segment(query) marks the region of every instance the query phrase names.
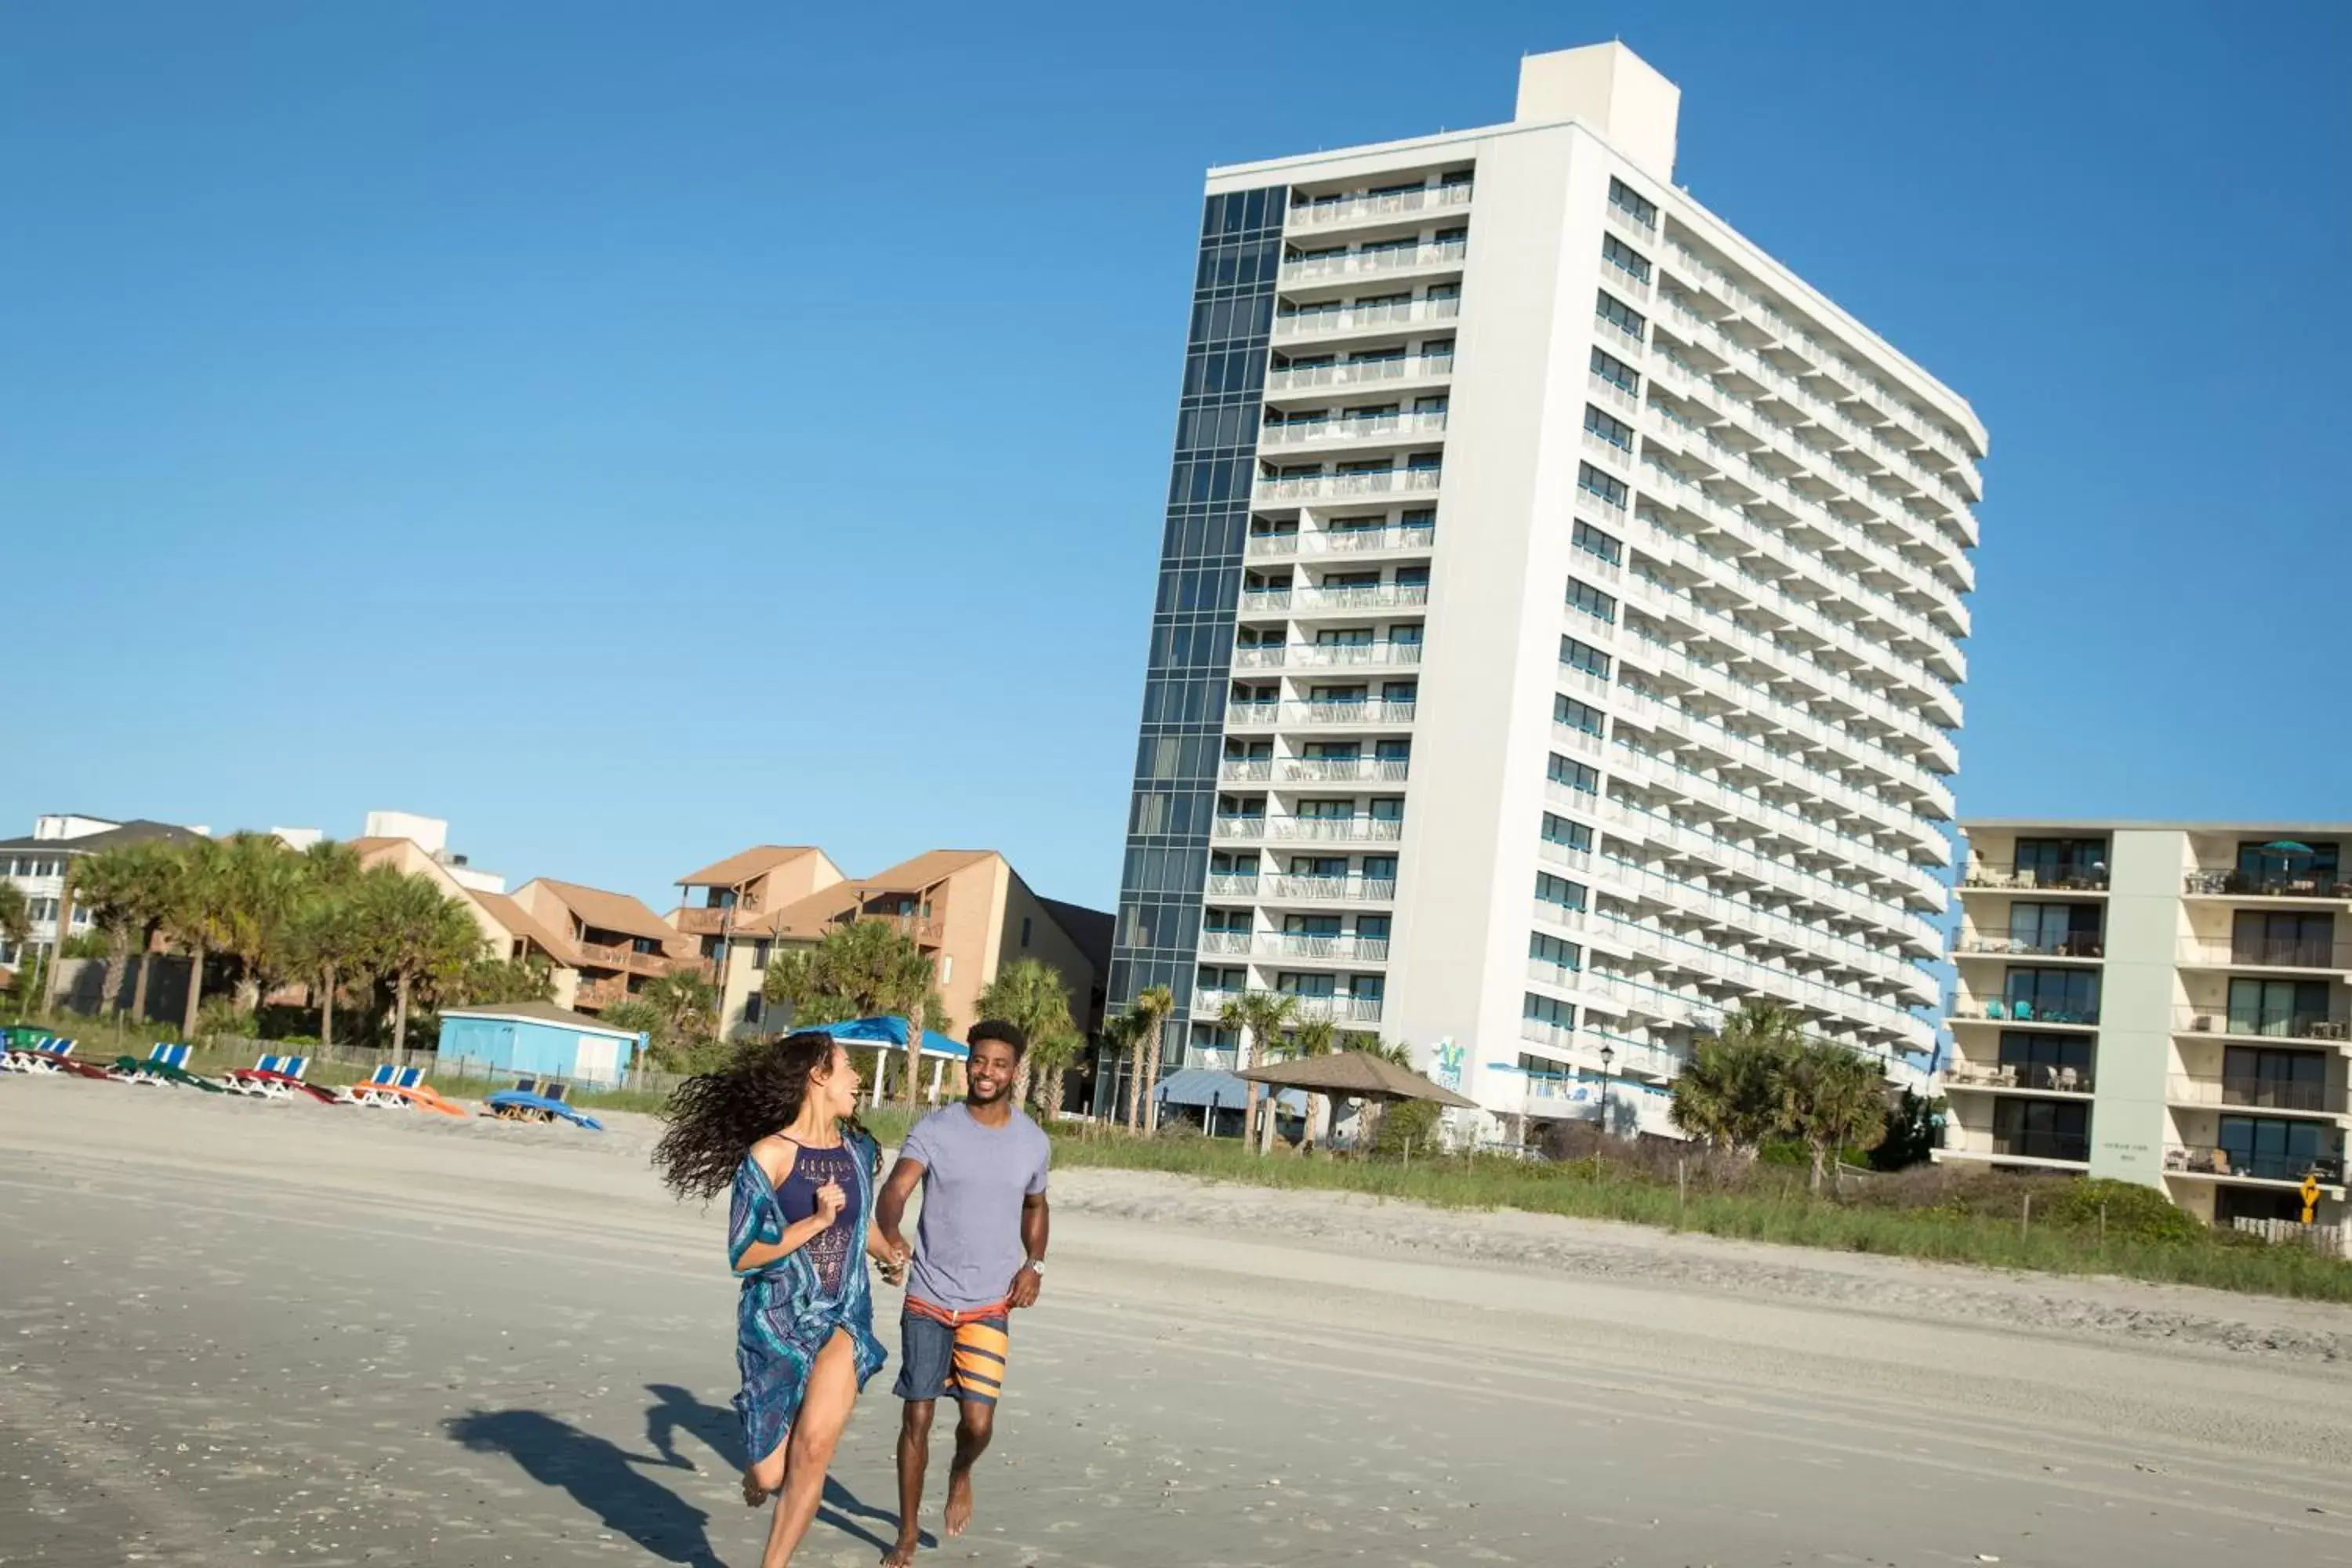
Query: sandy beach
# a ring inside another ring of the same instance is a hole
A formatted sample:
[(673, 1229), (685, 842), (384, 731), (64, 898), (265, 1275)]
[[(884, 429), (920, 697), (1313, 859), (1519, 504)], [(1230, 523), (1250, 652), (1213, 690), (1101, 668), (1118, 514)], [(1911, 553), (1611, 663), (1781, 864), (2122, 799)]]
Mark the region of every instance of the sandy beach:
[[(2352, 1310), (2116, 1281), (2079, 1282), (1748, 1245), (1522, 1215), (1469, 1215), (1103, 1171), (1057, 1177), (1053, 1267), (1040, 1309), (1016, 1322), (1012, 1373), (972, 1533), (929, 1557), (978, 1564), (2335, 1563), (2352, 1560)], [(604, 1134), (11, 1077), (0, 1100), (0, 1563), (753, 1563), (765, 1522), (735, 1498), (731, 1292), (719, 1255), (721, 1215), (670, 1202), (646, 1166), (652, 1123), (616, 1116)], [(858, 1409), (805, 1563), (871, 1563), (896, 1525), (889, 1453), (897, 1409), (878, 1382)]]

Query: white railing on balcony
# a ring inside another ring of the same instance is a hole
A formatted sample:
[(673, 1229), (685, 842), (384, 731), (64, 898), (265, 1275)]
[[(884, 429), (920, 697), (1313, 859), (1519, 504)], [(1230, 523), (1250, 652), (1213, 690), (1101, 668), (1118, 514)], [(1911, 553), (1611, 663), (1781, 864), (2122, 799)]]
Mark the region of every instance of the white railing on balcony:
[(1409, 701), (1309, 701), (1234, 703), (1228, 706), (1228, 723), (1238, 728), (1261, 728), (1276, 726), (1353, 727), (1410, 723), (1414, 721), (1416, 703)]
[(1549, 863), (1566, 866), (1580, 870), (1590, 870), (1593, 861), (1592, 852), (1554, 840), (1546, 838), (1538, 840), (1538, 858)]
[(1384, 641), (1351, 644), (1303, 644), (1291, 646), (1288, 666), (1295, 668), (1321, 668), (1395, 666), (1416, 666), (1422, 662), (1422, 643)]
[(1275, 817), (1275, 838), (1285, 840), (1327, 842), (1385, 843), (1398, 841), (1402, 837), (1402, 820), (1367, 817), (1328, 818)]
[(1571, 907), (1541, 898), (1531, 900), (1531, 915), (1538, 921), (1562, 930), (1582, 931), (1585, 927), (1586, 913), (1583, 910)]
[(1441, 410), (1376, 416), (1294, 420), (1265, 424), (1261, 435), (1260, 447), (1442, 435), (1447, 427), (1447, 415)]
[(1205, 954), (1225, 956), (1248, 954), (1252, 952), (1255, 939), (1253, 933), (1247, 931), (1203, 931), (1201, 941), (1200, 952)]
[(1396, 884), (1393, 879), (1371, 879), (1355, 876), (1328, 877), (1281, 875), (1265, 879), (1265, 898), (1280, 900), (1385, 902), (1394, 900)]
[(1207, 893), (1212, 897), (1231, 898), (1248, 898), (1256, 895), (1260, 886), (1260, 879), (1255, 874), (1212, 874), (1208, 880)]
[(1213, 837), (1222, 840), (1264, 840), (1267, 836), (1267, 820), (1262, 816), (1220, 816), (1213, 823)]
[(1348, 781), (1405, 782), (1409, 772), (1409, 762), (1400, 760), (1293, 758), (1283, 761), (1282, 773), (1286, 780), (1315, 782)]
[(1294, 556), (1301, 554), (1366, 554), (1391, 551), (1427, 551), (1434, 545), (1434, 529), (1433, 525), (1415, 524), (1346, 530), (1325, 529), (1274, 534), (1254, 534), (1247, 541), (1247, 553), (1253, 556)]
[(1276, 341), (1333, 336), (1385, 330), (1402, 326), (1453, 321), (1460, 316), (1460, 300), (1456, 298), (1438, 298), (1384, 304), (1308, 310), (1276, 316), (1273, 335)]
[(1274, 771), (1274, 763), (1270, 759), (1225, 761), (1220, 771), (1220, 777), (1226, 782), (1271, 782)]
[(1597, 373), (1588, 372), (1588, 394), (1604, 406), (1630, 419), (1639, 413), (1641, 405), (1632, 394)]
[(1456, 209), (1470, 205), (1474, 184), (1459, 183), (1454, 184), (1420, 187), (1408, 191), (1353, 195), (1335, 200), (1295, 202), (1290, 205), (1286, 226), (1290, 230), (1327, 226), (1346, 222), (1379, 218), (1426, 211)]
[(1646, 348), (1644, 341), (1608, 317), (1596, 312), (1594, 320), (1595, 331), (1612, 352), (1618, 354), (1641, 355)]
[(1358, 385), (1392, 381), (1444, 377), (1453, 374), (1454, 356), (1451, 353), (1425, 354), (1358, 360), (1331, 364), (1297, 366), (1269, 370), (1265, 384), (1269, 395), (1280, 395), (1318, 388)]
[(1369, 247), (1329, 256), (1288, 258), (1282, 262), (1279, 283), (1287, 287), (1323, 279), (1383, 274), (1424, 268), (1444, 267), (1462, 262), (1466, 254), (1466, 240), (1452, 240), (1441, 242)]
[(1393, 494), (1420, 494), (1434, 492), (1441, 487), (1442, 468), (1426, 467), (1358, 472), (1257, 477), (1255, 492), (1260, 501), (1310, 500)]
[(1318, 612), (1355, 612), (1363, 610), (1418, 606), (1427, 604), (1429, 587), (1424, 584), (1384, 584), (1343, 588), (1304, 588), (1248, 591), (1242, 595), (1241, 607), (1246, 613), (1286, 611), (1299, 614)]
[(1389, 940), (1349, 935), (1311, 935), (1291, 932), (1284, 932), (1260, 939), (1256, 952), (1269, 959), (1384, 963), (1389, 955)]

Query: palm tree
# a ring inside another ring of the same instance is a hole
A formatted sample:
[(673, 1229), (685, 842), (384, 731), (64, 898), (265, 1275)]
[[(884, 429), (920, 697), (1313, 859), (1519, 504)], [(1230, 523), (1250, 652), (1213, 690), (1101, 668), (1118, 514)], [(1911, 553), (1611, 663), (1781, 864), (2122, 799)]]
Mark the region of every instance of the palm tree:
[[(975, 1000), (982, 1016), (1002, 1019), (1018, 1026), (1030, 1042), (1016, 1076), (1015, 1100), (1025, 1107), (1034, 1070), (1044, 1065), (1057, 1088), (1067, 1061), (1075, 1056), (1080, 1037), (1071, 1014), (1069, 988), (1059, 972), (1040, 960), (1024, 957), (1003, 967)], [(1047, 1114), (1060, 1110), (1057, 1099)]]
[(655, 1033), (666, 1051), (681, 1052), (717, 1036), (714, 1014), (718, 1000), (718, 988), (694, 969), (680, 968), (647, 984), (637, 995), (657, 1010), (662, 1025)]
[(1717, 1148), (1748, 1154), (1781, 1126), (1783, 1065), (1804, 1047), (1801, 1021), (1792, 1011), (1769, 1001), (1751, 999), (1714, 1037), (1701, 1037), (1674, 1083), (1670, 1115), (1676, 1126)]
[(145, 874), (142, 853), (143, 844), (120, 845), (88, 858), (77, 878), (83, 907), (90, 910), (93, 926), (105, 943), (105, 973), (100, 994), (100, 1011), (121, 1011), (118, 999), (133, 943), (144, 928), (140, 901)]
[(950, 1022), (933, 990), (933, 964), (914, 939), (887, 921), (874, 918), (830, 928), (814, 947), (772, 953), (762, 988), (766, 1000), (789, 1005), (794, 1026), (811, 1027), (846, 1020), (899, 1014), (911, 1022), (904, 1097), (910, 1110), (919, 1100), (919, 1039), (923, 1028), (944, 1032)]
[(1810, 1154), (1810, 1189), (1818, 1194), (1830, 1157), (1843, 1148), (1873, 1148), (1885, 1133), (1886, 1089), (1878, 1066), (1853, 1051), (1824, 1041), (1808, 1042), (1781, 1060), (1780, 1127), (1805, 1143)]
[(404, 1066), (409, 1005), (417, 985), (456, 974), (482, 953), (485, 940), (467, 910), (446, 896), (430, 879), (384, 865), (371, 868), (359, 879), (355, 896), (366, 962), (378, 977), (390, 983), (394, 992), (394, 1061)]
[(1127, 1123), (1130, 1131), (1156, 1131), (1160, 1110), (1154, 1094), (1159, 1078), (1165, 1022), (1175, 1004), (1171, 990), (1165, 985), (1152, 985), (1137, 994), (1129, 1014), (1141, 1021), (1141, 1038), (1137, 1042), (1127, 1105)]
[(199, 837), (174, 846), (166, 894), (165, 924), (191, 962), (182, 1028), (183, 1034), (193, 1038), (204, 987), (206, 961), (213, 950), (225, 942), (226, 925), (236, 894), (229, 852), (224, 842)]
[[(1099, 1031), (1097, 1042), (1103, 1063), (1125, 1063), (1128, 1079), (1126, 1123), (1130, 1131), (1135, 1129), (1136, 1104), (1135, 1089), (1139, 1077), (1144, 1038), (1144, 1019), (1132, 1007), (1129, 1012), (1107, 1016)], [(1112, 1091), (1103, 1121), (1108, 1123), (1116, 1120), (1119, 1113), (1117, 1068), (1112, 1068)]]
[(453, 978), (447, 989), (448, 999), (457, 1005), (474, 1006), (522, 1002), (552, 1002), (556, 987), (554, 973), (546, 960), (534, 954), (520, 958), (499, 959), (485, 957), (475, 959)]
[(31, 971), (31, 955), (23, 951), (29, 940), (31, 928), (28, 903), (22, 890), (12, 881), (0, 880), (0, 935), (16, 953), (20, 984), (17, 988), (18, 1009), (22, 1011), (26, 991), (22, 982)]
[[(1331, 1054), (1339, 1047), (1339, 1032), (1331, 1019), (1317, 1017), (1304, 1020), (1296, 1026), (1290, 1037), (1290, 1055), (1307, 1058)], [(1318, 1129), (1322, 1125), (1325, 1098), (1320, 1092), (1309, 1091), (1305, 1142), (1310, 1147), (1315, 1143)]]
[(351, 891), (313, 889), (297, 911), (289, 931), (288, 951), (290, 972), (299, 975), (317, 998), (320, 1016), (320, 1039), (322, 1046), (332, 1046), (335, 1001), (341, 980), (364, 960), (366, 942), (358, 903)]
[(243, 1012), (257, 1012), (263, 999), (281, 983), (289, 969), (289, 938), (294, 916), (306, 890), (305, 860), (274, 835), (240, 831), (226, 840), (230, 895), (224, 911), (219, 945), (240, 960), (236, 1006)]
[[(1261, 1058), (1296, 1017), (1299, 1001), (1294, 994), (1278, 992), (1247, 991), (1227, 1002), (1219, 1015), (1220, 1025), (1237, 1031), (1236, 1070), (1245, 1071), (1251, 1067), (1254, 1046)], [(1248, 1143), (1255, 1130), (1261, 1087), (1254, 1080), (1248, 1082), (1244, 1131), (1244, 1142)]]

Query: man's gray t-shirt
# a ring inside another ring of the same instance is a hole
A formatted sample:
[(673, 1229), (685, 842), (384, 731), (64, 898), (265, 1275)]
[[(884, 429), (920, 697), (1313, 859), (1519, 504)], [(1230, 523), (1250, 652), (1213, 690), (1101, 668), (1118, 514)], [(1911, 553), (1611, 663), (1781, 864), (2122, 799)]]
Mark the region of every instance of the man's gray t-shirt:
[(916, 1253), (908, 1285), (908, 1294), (948, 1310), (963, 1311), (1003, 1301), (1026, 1257), (1020, 1223), (1025, 1196), (1045, 1193), (1050, 1159), (1050, 1141), (1030, 1118), (1015, 1108), (1003, 1127), (990, 1128), (974, 1120), (967, 1105), (959, 1102), (925, 1117), (910, 1131), (900, 1156), (923, 1164), (922, 1196)]

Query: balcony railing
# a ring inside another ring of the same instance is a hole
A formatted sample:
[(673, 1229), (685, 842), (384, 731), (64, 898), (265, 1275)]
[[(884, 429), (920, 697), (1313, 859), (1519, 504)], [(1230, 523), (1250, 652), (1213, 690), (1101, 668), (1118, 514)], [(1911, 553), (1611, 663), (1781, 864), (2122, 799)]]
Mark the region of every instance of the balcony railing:
[(2176, 1074), (2168, 1077), (2168, 1098), (2176, 1103), (2211, 1107), (2229, 1107), (2324, 1114), (2344, 1114), (2347, 1110), (2347, 1095), (2344, 1088), (2321, 1081), (2290, 1080), (2254, 1076), (2231, 1075)]
[(1460, 300), (1454, 298), (1419, 300), (1382, 305), (1355, 306), (1337, 310), (1303, 311), (1278, 316), (1273, 326), (1276, 340), (1377, 331), (1390, 327), (1454, 321), (1460, 314)]
[(2285, 1155), (2257, 1153), (2204, 1144), (2167, 1144), (2162, 1161), (2166, 1173), (2298, 1183), (2310, 1174), (2326, 1185), (2340, 1186), (2344, 1180), (2344, 1163), (2341, 1149), (2312, 1155)]
[(2056, 1067), (2045, 1064), (2006, 1064), (1986, 1067), (1957, 1061), (1946, 1072), (1947, 1082), (1957, 1086), (2050, 1092), (2066, 1094), (2093, 1092), (2094, 1076), (2089, 1068)]
[(2104, 957), (2104, 938), (2091, 933), (2069, 933), (2053, 938), (1967, 934), (1959, 938), (1956, 951), (1964, 955), (1996, 956), (2034, 956), (2097, 959)]
[(1332, 441), (1369, 440), (1388, 437), (1442, 435), (1447, 428), (1447, 414), (1442, 410), (1369, 416), (1293, 420), (1265, 425), (1261, 436), (1261, 447), (1276, 447)]
[(2182, 963), (2216, 967), (2266, 967), (2327, 970), (2352, 970), (2352, 946), (2326, 940), (2237, 937), (2227, 939), (2182, 938), (2179, 953)]
[(1221, 816), (1214, 819), (1213, 837), (1221, 840), (1263, 840), (1268, 837), (1267, 820), (1265, 816)]
[(1428, 584), (1394, 583), (1336, 588), (1306, 587), (1252, 590), (1243, 593), (1240, 608), (1246, 614), (1289, 613), (1293, 614), (1330, 613), (1352, 614), (1368, 610), (1423, 606), (1428, 603)]
[(1260, 887), (1259, 878), (1255, 875), (1213, 874), (1208, 879), (1207, 894), (1218, 898), (1248, 898), (1255, 896)]
[(1260, 476), (1256, 481), (1255, 496), (1262, 501), (1313, 500), (1391, 494), (1415, 494), (1433, 492), (1441, 487), (1442, 470), (1434, 466), (1355, 472), (1282, 476)]
[(1337, 842), (1394, 842), (1402, 837), (1402, 822), (1399, 819), (1362, 817), (1275, 817), (1273, 837), (1283, 840)]
[(1354, 876), (1338, 877), (1319, 877), (1297, 875), (1278, 875), (1265, 879), (1265, 896), (1276, 900), (1317, 901), (1383, 902), (1394, 900), (1396, 884), (1393, 879), (1375, 879)]
[(1294, 230), (1425, 211), (1458, 208), (1471, 204), (1474, 184), (1459, 183), (1452, 184), (1417, 187), (1407, 191), (1353, 195), (1335, 200), (1293, 202), (1289, 209), (1286, 226)]
[(1333, 531), (1329, 531), (1251, 535), (1246, 552), (1253, 556), (1294, 556), (1301, 554), (1366, 554), (1396, 550), (1428, 550), (1433, 546), (1434, 529), (1426, 524)]
[(1410, 701), (1307, 701), (1233, 703), (1228, 708), (1228, 723), (1234, 728), (1260, 728), (1282, 725), (1335, 726), (1369, 726), (1410, 723), (1414, 720), (1417, 703)]
[(2105, 865), (2020, 868), (2013, 864), (1970, 859), (1959, 884), (1966, 888), (2052, 891), (2105, 891), (2109, 884), (2109, 874)]
[(2352, 900), (2352, 879), (2336, 870), (2253, 874), (2239, 871), (2200, 870), (2188, 874), (2184, 880), (2185, 892), (2193, 896), (2219, 896)]
[(2341, 1012), (2272, 1010), (2243, 1008), (2233, 1011), (2224, 1006), (2200, 1006), (2191, 1004), (2176, 1008), (2175, 1026), (2190, 1033), (2263, 1038), (2305, 1039), (2341, 1042), (2352, 1038), (2352, 1016)]
[(1286, 780), (1315, 782), (1337, 781), (1405, 782), (1409, 773), (1409, 761), (1373, 759), (1284, 759), (1280, 768)]
[(1422, 642), (1381, 641), (1357, 644), (1299, 644), (1289, 648), (1289, 657), (1283, 661), (1286, 668), (1311, 668), (1397, 666), (1416, 666), (1422, 662)]
[(745, 917), (758, 914), (761, 905), (757, 896), (748, 895), (740, 898), (731, 906), (710, 906), (684, 909), (678, 912), (678, 927), (682, 933), (696, 935), (717, 934), (742, 922)]
[(1454, 356), (1449, 353), (1424, 354), (1360, 360), (1325, 365), (1307, 365), (1269, 370), (1266, 380), (1267, 393), (1276, 395), (1309, 389), (1448, 376), (1454, 372)]
[(2089, 1159), (2089, 1135), (2046, 1131), (1991, 1131), (1947, 1124), (1941, 1145), (1946, 1151), (1983, 1157), (2025, 1159), (2084, 1163)]
[(2044, 1025), (2094, 1026), (2099, 1023), (2099, 1008), (2042, 1006), (2030, 1000), (1993, 998), (1981, 1001), (1963, 1000), (1956, 1003), (1951, 1014), (1955, 1019)]
[(1257, 951), (1268, 958), (1332, 961), (1385, 962), (1389, 955), (1389, 941), (1385, 938), (1368, 938), (1346, 935), (1315, 936), (1286, 932), (1261, 941)]
[(615, 1005), (626, 999), (627, 994), (625, 983), (618, 980), (583, 981), (576, 988), (572, 1005), (575, 1008), (603, 1007)]
[(1355, 250), (1334, 256), (1286, 258), (1281, 266), (1280, 281), (1286, 286), (1320, 279), (1378, 274), (1457, 263), (1466, 256), (1466, 240)]
[[(1294, 993), (1255, 993), (1293, 996), (1296, 1019), (1326, 1019), (1344, 1023), (1378, 1023), (1381, 1017), (1382, 1003), (1379, 998), (1361, 998), (1341, 995), (1311, 995)], [(1214, 1018), (1229, 1002), (1238, 1001), (1245, 993), (1219, 988), (1202, 988), (1195, 993), (1194, 1016)]]

